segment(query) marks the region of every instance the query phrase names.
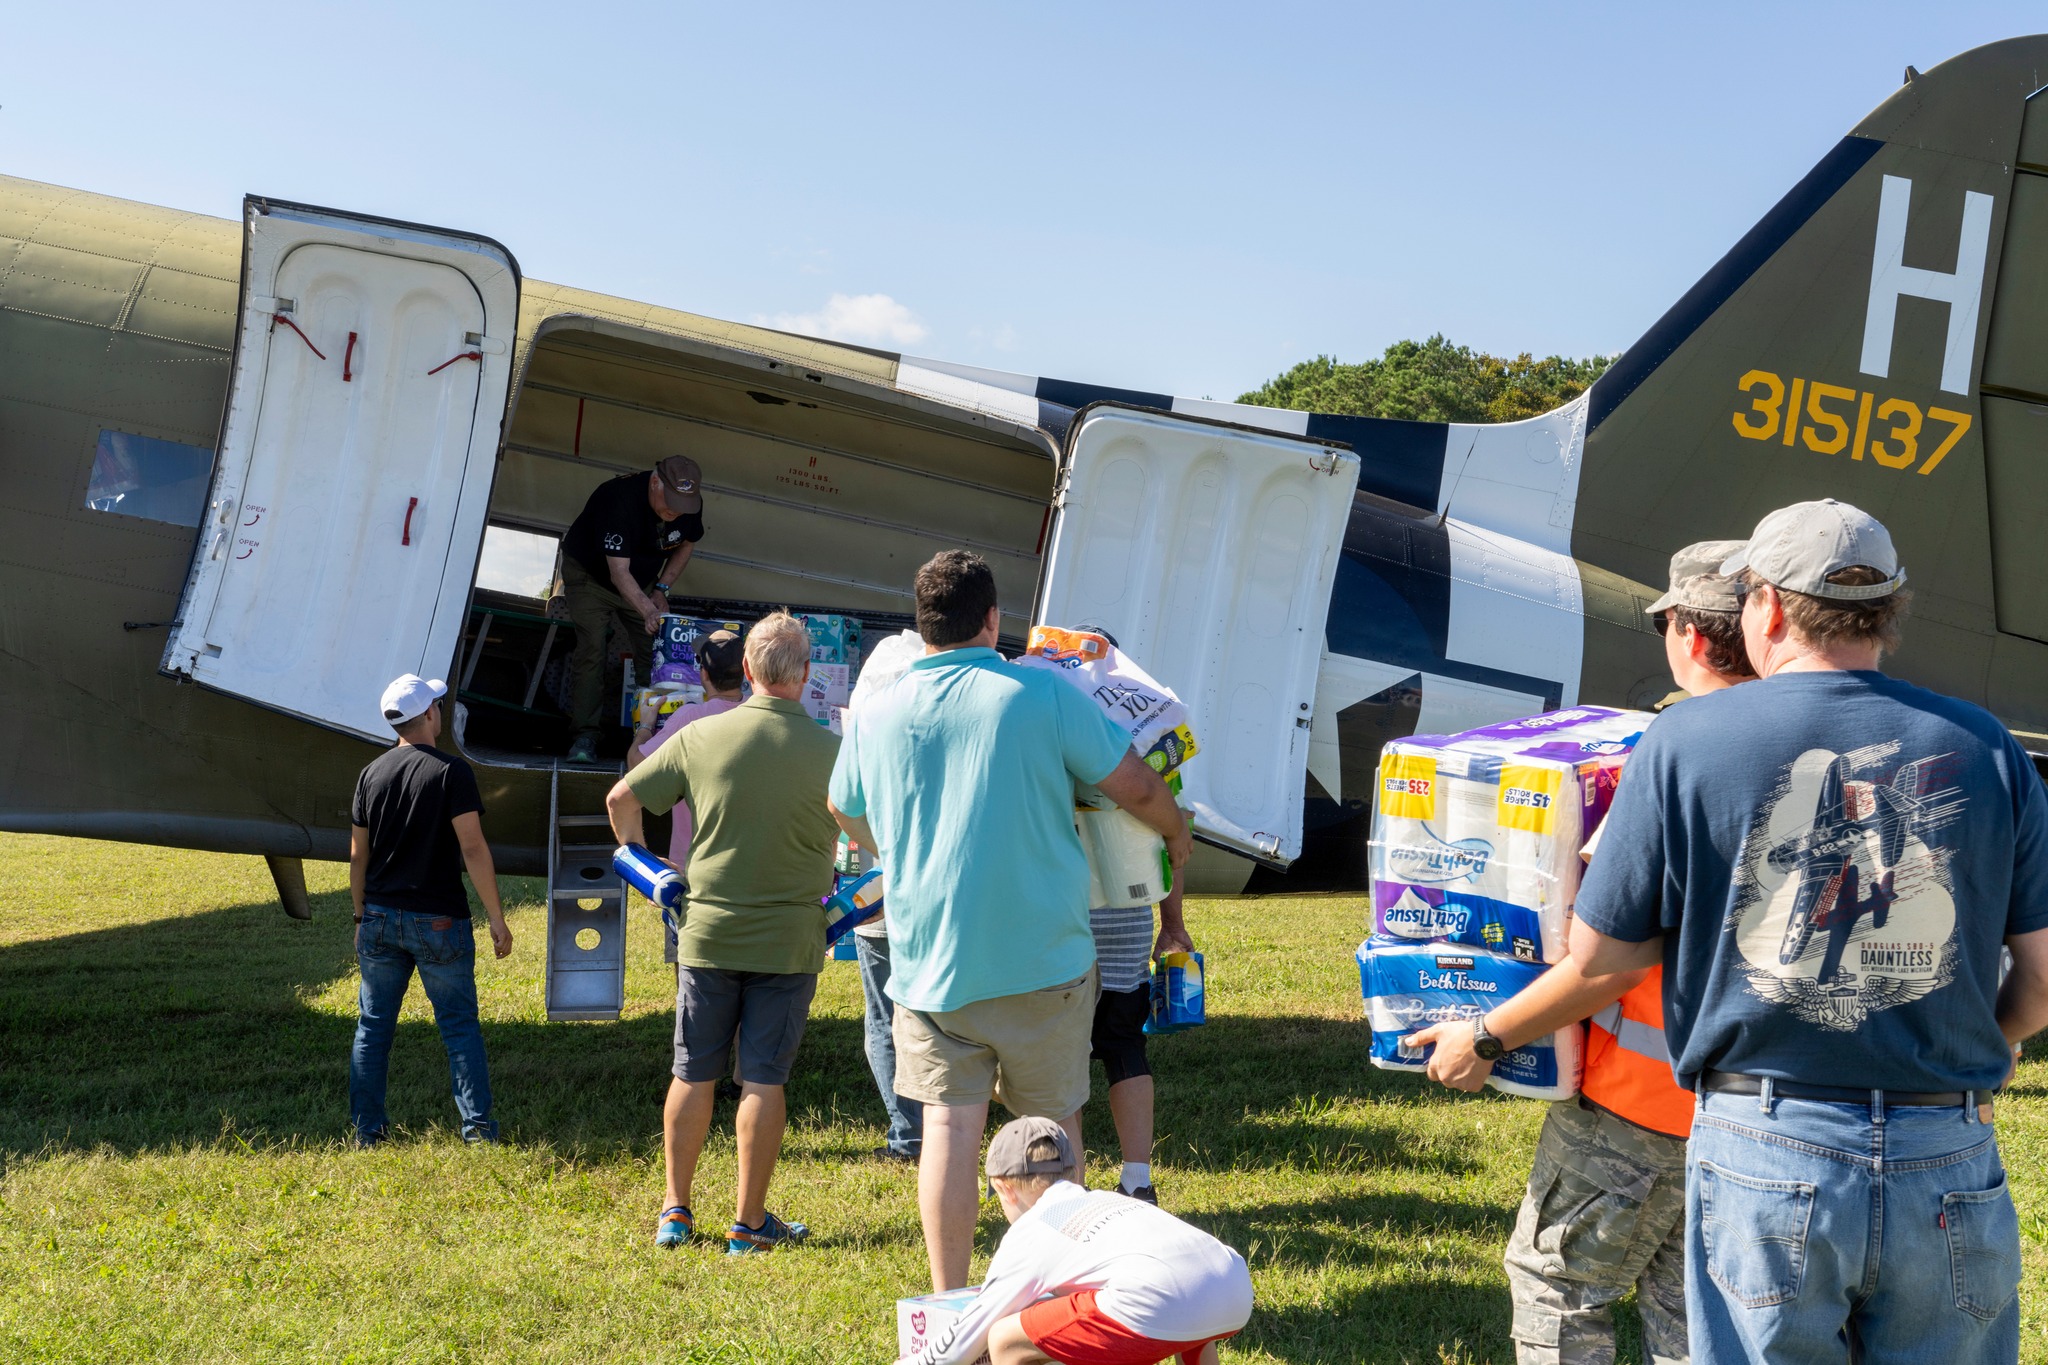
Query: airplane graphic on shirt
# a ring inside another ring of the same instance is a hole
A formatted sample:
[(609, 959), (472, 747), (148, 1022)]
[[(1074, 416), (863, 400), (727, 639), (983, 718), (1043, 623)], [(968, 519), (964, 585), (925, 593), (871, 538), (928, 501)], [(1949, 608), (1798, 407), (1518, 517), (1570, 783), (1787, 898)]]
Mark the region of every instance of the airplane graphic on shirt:
[(1843, 753), (1811, 749), (1786, 766), (1744, 845), (1737, 872), (1738, 894), (1732, 927), (1747, 963), (1749, 988), (1815, 1024), (1851, 1030), (1874, 1012), (1921, 997), (1953, 978), (1954, 899), (1940, 833), (1958, 818), (1965, 801), (1955, 786), (1942, 784), (1950, 755), (1932, 755), (1897, 764), (1894, 742)]

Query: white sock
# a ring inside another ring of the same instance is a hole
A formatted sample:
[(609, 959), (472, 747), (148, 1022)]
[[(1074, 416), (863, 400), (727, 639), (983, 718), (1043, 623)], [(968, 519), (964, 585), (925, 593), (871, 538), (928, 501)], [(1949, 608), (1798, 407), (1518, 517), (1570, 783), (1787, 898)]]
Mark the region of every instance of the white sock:
[(1152, 1183), (1150, 1163), (1124, 1162), (1120, 1182), (1123, 1189), (1135, 1191)]

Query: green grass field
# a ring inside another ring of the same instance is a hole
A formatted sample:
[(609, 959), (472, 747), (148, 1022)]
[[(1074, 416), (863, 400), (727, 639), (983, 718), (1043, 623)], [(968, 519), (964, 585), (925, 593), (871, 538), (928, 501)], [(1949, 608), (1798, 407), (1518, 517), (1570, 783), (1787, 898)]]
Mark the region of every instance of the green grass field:
[[(315, 922), (290, 923), (276, 907), (261, 860), (0, 835), (0, 1228), (0, 1361), (888, 1361), (894, 1357), (894, 1300), (927, 1287), (911, 1172), (873, 1159), (881, 1115), (860, 1050), (860, 987), (852, 964), (828, 964), (791, 1090), (791, 1131), (770, 1204), (815, 1229), (809, 1246), (768, 1257), (728, 1261), (721, 1242), (663, 1254), (649, 1244), (661, 1192), (658, 1134), (672, 1020), (657, 923), (643, 911), (631, 934), (627, 1016), (615, 1025), (545, 1024), (537, 883), (511, 882), (516, 955), (478, 968), (503, 1145), (469, 1150), (456, 1138), (441, 1046), (416, 989), (394, 1054), (391, 1109), (398, 1140), (367, 1154), (347, 1148), (346, 1069), (356, 990), (343, 868), (314, 864)], [(1210, 962), (1210, 1026), (1154, 1043), (1161, 1098), (1158, 1178), (1166, 1203), (1241, 1249), (1253, 1268), (1259, 1307), (1226, 1361), (1512, 1361), (1500, 1255), (1525, 1178), (1541, 1106), (1494, 1096), (1466, 1099), (1369, 1067), (1351, 952), (1361, 932), (1360, 900), (1305, 899), (1194, 903), (1190, 923)], [(2023, 1359), (2048, 1362), (2048, 1061), (2030, 1060), (1999, 1119), (2026, 1240)], [(700, 1221), (713, 1229), (731, 1214), (730, 1109), (723, 1105), (697, 1190)], [(1086, 1118), (1097, 1186), (1113, 1184), (1117, 1155), (1100, 1084)], [(976, 1270), (994, 1243), (1001, 1217), (986, 1206)], [(1638, 1359), (1631, 1322), (1623, 1328), (1624, 1359)]]

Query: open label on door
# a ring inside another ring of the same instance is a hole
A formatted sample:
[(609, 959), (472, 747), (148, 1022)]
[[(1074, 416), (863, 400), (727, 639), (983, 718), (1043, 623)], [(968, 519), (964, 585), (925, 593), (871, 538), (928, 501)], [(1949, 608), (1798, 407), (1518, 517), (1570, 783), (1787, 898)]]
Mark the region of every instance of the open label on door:
[(234, 365), (207, 510), (163, 669), (218, 690), (364, 738), (388, 742), (393, 734), (376, 706), (385, 684), (403, 672), (442, 676), (454, 654), (480, 544), (509, 383), (520, 283), (511, 255), (489, 239), (251, 198), (245, 202), (243, 290)]
[(1280, 867), (1300, 854), (1306, 764), (1330, 595), (1360, 466), (1356, 455), (1328, 444), (1148, 411), (1098, 404), (1079, 413), (1067, 441), (1034, 618), (1039, 624), (1106, 629), (1126, 654), (1188, 704), (1200, 752), (1183, 767), (1183, 799), (1202, 838)]

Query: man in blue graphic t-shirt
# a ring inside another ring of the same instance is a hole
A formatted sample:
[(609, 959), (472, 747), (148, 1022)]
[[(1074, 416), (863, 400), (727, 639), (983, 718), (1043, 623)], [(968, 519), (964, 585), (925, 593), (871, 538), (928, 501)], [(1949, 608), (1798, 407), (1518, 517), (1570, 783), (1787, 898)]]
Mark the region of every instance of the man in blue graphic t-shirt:
[[(1699, 1094), (1688, 1160), (1687, 1324), (1695, 1361), (1813, 1361), (1876, 1358), (2007, 1362), (2017, 1359), (2019, 1242), (2016, 1217), (1989, 1118), (2020, 1041), (2048, 1023), (2048, 795), (2021, 745), (1983, 709), (1882, 676), (1880, 654), (1897, 643), (1906, 580), (1885, 527), (1858, 509), (1827, 499), (1774, 511), (1725, 567), (1742, 585), (1744, 642), (1763, 682), (1695, 699), (1662, 718), (1637, 747), (1577, 901), (1570, 953), (1589, 977), (1664, 962), (1666, 1031), (1679, 1081)], [(2013, 950), (2014, 968), (2000, 989), (2001, 945)]]

